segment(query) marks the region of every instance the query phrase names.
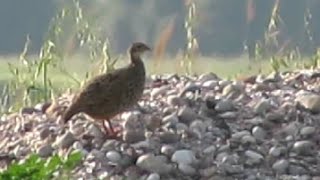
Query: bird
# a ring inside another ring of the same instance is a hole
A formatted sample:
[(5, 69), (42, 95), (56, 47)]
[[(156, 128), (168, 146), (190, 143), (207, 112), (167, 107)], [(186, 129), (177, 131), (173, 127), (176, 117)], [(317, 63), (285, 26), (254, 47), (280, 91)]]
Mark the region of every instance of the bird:
[[(129, 50), (130, 63), (126, 66), (97, 76), (89, 80), (80, 91), (80, 92), (76, 94), (72, 101), (70, 106), (68, 106), (62, 117), (63, 122), (67, 123), (74, 115), (82, 112), (90, 116), (94, 120), (101, 122), (105, 132), (108, 137), (117, 137), (118, 133), (114, 129), (110, 121), (114, 117), (120, 114), (129, 108), (135, 106), (143, 94), (146, 78), (146, 69), (141, 57), (146, 51), (151, 51), (150, 47), (142, 42), (133, 42)], [(106, 125), (107, 122), (108, 128)]]

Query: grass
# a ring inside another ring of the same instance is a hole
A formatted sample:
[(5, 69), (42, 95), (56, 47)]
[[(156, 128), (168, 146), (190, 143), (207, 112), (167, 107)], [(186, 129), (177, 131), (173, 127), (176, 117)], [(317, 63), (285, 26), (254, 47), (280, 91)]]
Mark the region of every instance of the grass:
[[(218, 58), (202, 57), (195, 60), (194, 69), (194, 73), (199, 74), (209, 72), (214, 72), (219, 76), (225, 78), (233, 78), (238, 75), (242, 75), (244, 76), (261, 73), (268, 73), (272, 71), (269, 61), (264, 60), (260, 61), (250, 61), (244, 57), (232, 58)], [(175, 73), (182, 74), (186, 71), (179, 66), (179, 60), (175, 59), (162, 59), (157, 69), (154, 68), (153, 64), (154, 64), (153, 60), (148, 57), (144, 57), (144, 61), (146, 65), (148, 75), (149, 74), (154, 74)], [(83, 57), (79, 56), (74, 56), (69, 58), (64, 61), (64, 65), (68, 71), (78, 79), (83, 81), (85, 74), (81, 72), (85, 72), (92, 68), (94, 69), (96, 65), (91, 63), (91, 62)], [(0, 57), (0, 84), (7, 82), (12, 77), (7, 66), (7, 63), (10, 62), (14, 64), (17, 62), (18, 57), (12, 56), (4, 57)], [(72, 87), (73, 81), (60, 73), (50, 69), (49, 74), (55, 84), (59, 86), (66, 87)], [(124, 66), (128, 61), (127, 57), (119, 60), (116, 64), (116, 68)], [(286, 69), (294, 69), (293, 66)], [(284, 68), (281, 70), (285, 70)]]

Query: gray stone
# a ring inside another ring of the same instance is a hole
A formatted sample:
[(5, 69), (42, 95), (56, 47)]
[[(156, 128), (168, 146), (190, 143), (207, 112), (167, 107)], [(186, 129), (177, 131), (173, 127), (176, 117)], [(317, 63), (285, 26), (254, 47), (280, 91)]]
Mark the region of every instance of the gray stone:
[(277, 161), (272, 165), (272, 169), (276, 171), (275, 172), (279, 174), (283, 174), (286, 173), (287, 170), (289, 166), (289, 162), (287, 160), (283, 159)]
[(231, 100), (225, 99), (226, 100), (221, 100), (216, 104), (215, 109), (216, 111), (221, 112), (233, 111), (235, 109), (234, 105)]
[(261, 163), (264, 158), (262, 155), (256, 152), (251, 150), (247, 150), (246, 152), (245, 150), (245, 154), (248, 159), (247, 162), (249, 164), (257, 164)]
[(157, 173), (151, 173), (147, 178), (146, 180), (160, 180), (160, 175)]
[(174, 162), (178, 163), (179, 164), (183, 163), (184, 164), (191, 164), (196, 161), (196, 158), (194, 152), (190, 150), (185, 149), (183, 150), (177, 150), (172, 156), (171, 161)]
[(187, 164), (182, 163), (178, 164), (178, 169), (182, 172), (187, 175), (194, 175), (196, 173), (196, 169), (189, 165)]
[(168, 115), (163, 118), (162, 121), (163, 124), (169, 123), (173, 124), (177, 124), (179, 121), (179, 120), (178, 116), (174, 113), (169, 115)]
[(165, 143), (167, 144), (171, 143), (175, 143), (179, 141), (180, 140), (180, 136), (178, 134), (171, 132), (161, 132), (159, 135), (159, 136), (161, 143)]
[(315, 135), (316, 129), (315, 127), (307, 126), (308, 127), (304, 127), (300, 130), (300, 134), (304, 136), (312, 136), (314, 133)]
[(55, 145), (56, 145), (60, 148), (64, 149), (65, 148), (69, 148), (76, 140), (76, 139), (72, 133), (68, 131), (66, 133), (58, 138), (57, 139), (55, 143)]
[(252, 130), (252, 134), (256, 139), (260, 140), (264, 140), (266, 136), (266, 132), (265, 131), (262, 127), (258, 126), (255, 126)]
[(44, 145), (38, 148), (37, 152), (40, 157), (50, 157), (48, 156), (52, 155), (53, 151), (54, 151), (53, 147), (49, 144), (45, 145)]
[(140, 141), (144, 141), (146, 139), (144, 131), (138, 131), (130, 130), (132, 131), (125, 130), (123, 133), (123, 140), (128, 143), (136, 143)]
[(108, 160), (114, 163), (118, 163), (121, 159), (121, 156), (119, 152), (115, 151), (110, 151), (106, 153), (106, 156)]
[(164, 159), (163, 156), (156, 156), (152, 154), (146, 154), (141, 156), (137, 159), (136, 165), (142, 169), (147, 171), (150, 172), (156, 173), (163, 174), (169, 173), (172, 169), (172, 165), (166, 163), (165, 157)]
[(319, 113), (320, 111), (320, 96), (315, 94), (307, 93), (305, 94), (299, 95), (296, 97), (296, 101), (302, 105), (302, 106), (311, 111), (315, 113)]
[(178, 115), (180, 122), (187, 124), (188, 124), (197, 118), (197, 114), (194, 111), (194, 110), (189, 107), (183, 106), (185, 107), (183, 107), (178, 111)]
[(299, 154), (303, 154), (301, 155), (307, 154), (311, 154), (313, 149), (314, 145), (311, 141), (305, 140), (301, 140), (303, 141), (299, 141), (295, 142), (292, 149)]

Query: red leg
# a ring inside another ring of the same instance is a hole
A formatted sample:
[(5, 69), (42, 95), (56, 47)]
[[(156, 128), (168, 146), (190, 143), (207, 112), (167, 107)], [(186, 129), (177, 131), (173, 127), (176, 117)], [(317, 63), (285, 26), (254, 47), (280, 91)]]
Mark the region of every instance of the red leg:
[(109, 138), (117, 138), (119, 133), (120, 133), (120, 131), (122, 130), (118, 129), (115, 131), (109, 119), (107, 119), (106, 122), (107, 122), (109, 134), (108, 135)]
[(105, 121), (102, 121), (102, 124), (106, 135), (107, 137), (110, 133), (110, 129), (106, 126)]

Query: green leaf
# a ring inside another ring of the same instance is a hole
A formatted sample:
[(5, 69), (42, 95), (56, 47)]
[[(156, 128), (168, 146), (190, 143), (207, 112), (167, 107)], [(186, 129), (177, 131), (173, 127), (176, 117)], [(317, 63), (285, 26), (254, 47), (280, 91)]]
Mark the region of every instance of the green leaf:
[(68, 157), (64, 164), (64, 168), (68, 170), (72, 170), (82, 159), (82, 154), (79, 152), (72, 152)]

